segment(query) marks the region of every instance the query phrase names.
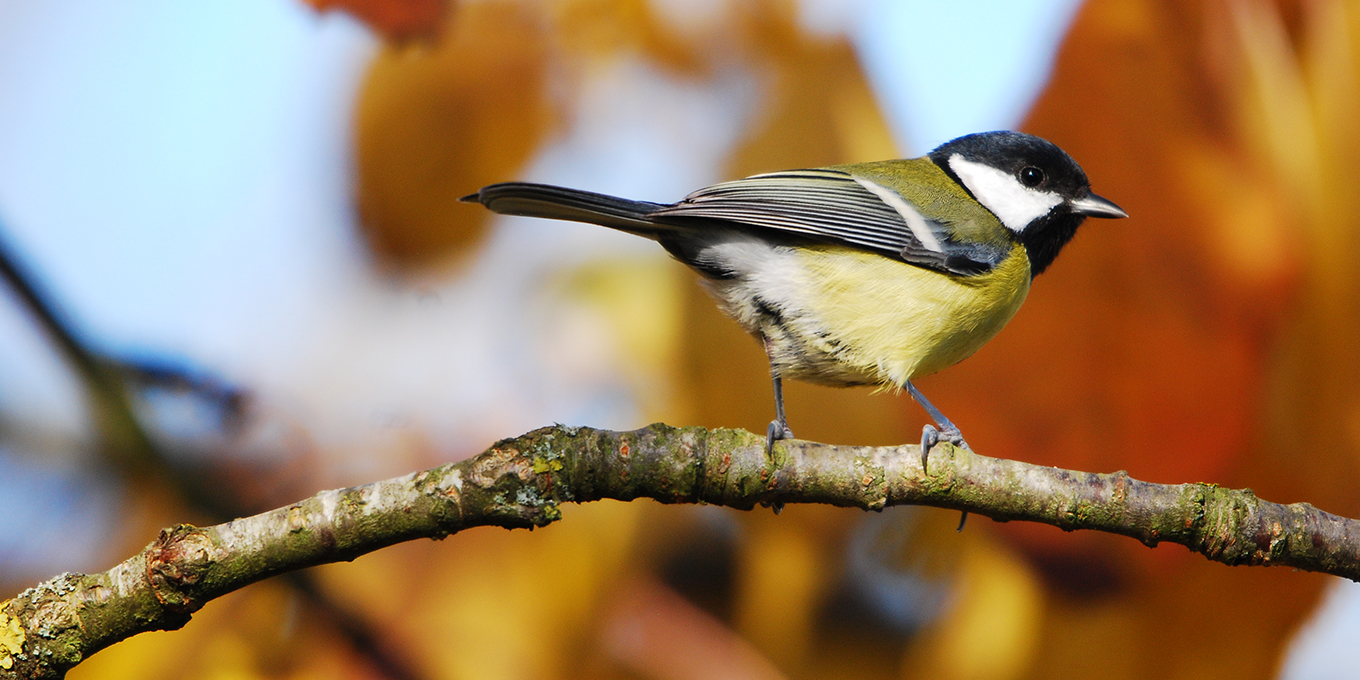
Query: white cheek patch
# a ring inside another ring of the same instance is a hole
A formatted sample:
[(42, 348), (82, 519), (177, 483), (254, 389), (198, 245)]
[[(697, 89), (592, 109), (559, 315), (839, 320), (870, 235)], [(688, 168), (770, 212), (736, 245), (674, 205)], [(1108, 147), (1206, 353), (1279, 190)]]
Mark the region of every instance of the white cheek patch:
[(895, 192), (874, 182), (857, 177), (852, 177), (855, 181), (878, 197), (895, 210), (905, 221), (915, 237), (925, 248), (937, 252), (943, 252), (940, 242), (922, 215), (902, 197)]
[(951, 169), (979, 201), (999, 218), (1004, 225), (1013, 231), (1020, 232), (1035, 219), (1046, 214), (1061, 202), (1062, 198), (1054, 193), (1037, 191), (1024, 186), (1012, 175), (992, 167), (964, 159), (961, 155), (955, 154), (948, 161)]

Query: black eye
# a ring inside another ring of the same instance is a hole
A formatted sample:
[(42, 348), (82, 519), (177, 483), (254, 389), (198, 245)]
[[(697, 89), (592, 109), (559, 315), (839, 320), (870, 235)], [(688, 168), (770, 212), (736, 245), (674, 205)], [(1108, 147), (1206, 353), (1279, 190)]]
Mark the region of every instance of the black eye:
[(1045, 173), (1040, 169), (1033, 166), (1027, 166), (1018, 172), (1018, 177), (1021, 183), (1027, 187), (1032, 188), (1037, 186), (1045, 180)]

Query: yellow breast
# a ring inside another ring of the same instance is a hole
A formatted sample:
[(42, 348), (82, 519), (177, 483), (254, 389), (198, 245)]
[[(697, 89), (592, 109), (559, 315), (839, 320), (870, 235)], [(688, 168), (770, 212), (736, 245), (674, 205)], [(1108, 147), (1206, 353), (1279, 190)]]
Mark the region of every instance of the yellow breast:
[[(989, 273), (970, 277), (945, 275), (868, 252), (836, 246), (800, 249), (800, 258), (811, 285), (807, 301), (810, 327), (819, 327), (823, 345), (829, 339), (837, 362), (845, 370), (886, 386), (901, 387), (906, 380), (939, 371), (970, 356), (997, 333), (1016, 313), (1027, 296), (1031, 278), (1029, 261), (1022, 246), (1016, 245), (1008, 257)], [(828, 376), (803, 375), (803, 379), (835, 383), (842, 380)]]

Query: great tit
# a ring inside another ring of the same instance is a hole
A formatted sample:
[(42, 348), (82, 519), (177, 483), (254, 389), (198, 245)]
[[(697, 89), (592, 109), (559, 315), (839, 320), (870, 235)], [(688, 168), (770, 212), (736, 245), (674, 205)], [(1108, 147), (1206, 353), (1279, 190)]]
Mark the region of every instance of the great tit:
[(783, 412), (782, 377), (833, 386), (874, 385), (906, 389), (936, 423), (923, 429), (922, 460), (941, 438), (966, 447), (959, 429), (922, 395), (911, 379), (936, 372), (971, 356), (1012, 318), (1027, 296), (1032, 278), (1047, 269), (1086, 217), (1125, 218), (1126, 211), (1092, 192), (1085, 172), (1067, 153), (1044, 139), (1018, 132), (996, 131), (968, 135), (949, 141), (922, 157), (761, 174), (700, 189), (674, 204), (656, 204), (547, 185), (515, 182), (490, 185), (461, 200), (479, 203), (498, 213), (587, 222), (650, 238), (698, 273), (722, 310), (763, 343), (772, 372), (776, 416), (767, 429), (767, 454), (776, 440), (793, 437)]

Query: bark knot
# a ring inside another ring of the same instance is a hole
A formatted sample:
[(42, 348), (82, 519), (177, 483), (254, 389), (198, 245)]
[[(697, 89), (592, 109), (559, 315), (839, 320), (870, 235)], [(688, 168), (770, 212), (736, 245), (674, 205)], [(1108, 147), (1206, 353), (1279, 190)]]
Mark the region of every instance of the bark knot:
[(172, 612), (182, 614), (192, 613), (202, 606), (202, 602), (194, 601), (190, 592), (201, 580), (203, 575), (215, 563), (213, 542), (206, 532), (192, 525), (182, 524), (161, 531), (156, 541), (148, 548), (147, 561), (147, 577), (153, 592), (159, 602)]
[(469, 472), (469, 481), (482, 488), (492, 488), (502, 478), (511, 474), (521, 482), (526, 482), (534, 476), (532, 463), (523, 456), (520, 451), (512, 448), (494, 448), (475, 459)]

